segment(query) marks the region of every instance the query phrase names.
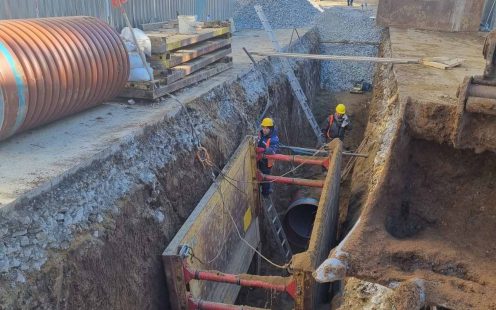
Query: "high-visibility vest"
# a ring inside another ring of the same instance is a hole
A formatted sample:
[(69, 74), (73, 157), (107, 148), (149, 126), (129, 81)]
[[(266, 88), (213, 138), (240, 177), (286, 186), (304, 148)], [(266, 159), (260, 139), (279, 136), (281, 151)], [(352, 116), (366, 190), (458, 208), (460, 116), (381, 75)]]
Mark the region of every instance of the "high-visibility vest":
[(329, 120), (329, 127), (326, 134), (327, 134), (327, 138), (329, 139), (333, 139), (330, 134), (332, 127), (332, 126), (334, 122), (334, 114), (331, 114), (329, 117), (328, 122)]
[[(267, 159), (268, 164), (266, 165), (270, 168), (272, 168), (272, 165), (273, 167), (275, 161), (272, 159)], [(271, 138), (268, 138), (265, 144), (266, 148), (266, 149), (270, 147)], [(259, 140), (263, 139), (262, 138), (260, 132), (259, 135)]]

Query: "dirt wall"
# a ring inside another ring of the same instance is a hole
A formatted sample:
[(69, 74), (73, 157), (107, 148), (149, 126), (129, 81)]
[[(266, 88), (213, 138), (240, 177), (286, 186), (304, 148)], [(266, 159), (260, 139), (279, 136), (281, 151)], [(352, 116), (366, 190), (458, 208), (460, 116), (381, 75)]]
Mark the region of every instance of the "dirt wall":
[[(148, 124), (141, 135), (127, 138), (116, 146), (111, 154), (74, 173), (48, 192), (0, 210), (1, 237), (0, 248), (0, 309), (75, 309), (168, 309), (168, 300), (160, 254), (211, 184), (210, 171), (205, 171), (195, 157), (196, 136), (191, 132), (187, 114), (183, 110), (155, 124)], [(304, 139), (299, 133), (309, 129), (293, 99), (288, 83), (278, 63), (265, 60), (260, 62), (256, 70), (251, 70), (236, 80), (218, 86), (205, 95), (188, 103), (188, 111), (202, 145), (209, 149), (213, 161), (221, 168), (246, 134), (254, 134), (262, 112), (270, 100), (273, 105), (269, 114), (274, 116), (277, 124), (290, 124), (300, 129), (281, 133), (283, 140), (298, 142)], [(306, 93), (312, 97), (319, 84), (319, 63), (305, 61), (293, 63)], [(311, 30), (295, 47), (300, 52), (314, 52), (318, 50), (318, 34)]]

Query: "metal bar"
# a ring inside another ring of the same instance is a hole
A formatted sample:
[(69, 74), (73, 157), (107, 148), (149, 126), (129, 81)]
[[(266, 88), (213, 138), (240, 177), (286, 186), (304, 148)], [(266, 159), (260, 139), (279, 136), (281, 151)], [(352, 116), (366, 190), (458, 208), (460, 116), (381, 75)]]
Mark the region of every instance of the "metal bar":
[(292, 151), (297, 153), (309, 155), (329, 156), (329, 152), (324, 150), (320, 150), (308, 148), (298, 147), (282, 145), (279, 145), (280, 149), (284, 149)]
[(252, 307), (246, 306), (231, 305), (220, 303), (207, 301), (199, 299), (195, 299), (190, 295), (188, 298), (188, 308), (191, 310), (269, 310), (265, 308), (262, 308)]
[[(298, 147), (281, 145), (279, 147), (282, 149), (286, 149), (300, 154), (316, 156), (316, 155), (325, 156), (329, 156), (329, 152), (323, 150), (319, 150), (315, 149)], [(348, 156), (362, 157), (367, 158), (369, 154), (351, 152), (344, 151), (341, 155)]]
[[(281, 292), (287, 292), (292, 298), (295, 294), (295, 285), (294, 281), (291, 281), (287, 284), (277, 284), (264, 281), (265, 276), (253, 276), (251, 277), (262, 280), (252, 280), (242, 279), (239, 275), (229, 274), (225, 274), (218, 271), (211, 271), (193, 270), (186, 266), (183, 267), (185, 282), (189, 282), (192, 280), (199, 280), (223, 283), (234, 284), (239, 286), (248, 287), (259, 288)], [(281, 282), (285, 281), (288, 278), (280, 277), (276, 277), (282, 280)], [(270, 277), (273, 281), (275, 277)]]
[(260, 174), (260, 179), (261, 177), (262, 181), (267, 181), (275, 183), (286, 184), (296, 185), (321, 188), (324, 186), (324, 182), (320, 180), (313, 180), (297, 178), (284, 177), (280, 176), (274, 176), (270, 175)]
[(319, 41), (320, 44), (343, 44), (348, 45), (346, 44), (353, 45), (371, 45), (378, 46), (381, 44), (377, 42), (363, 41), (354, 41), (342, 40), (340, 41)]
[(346, 61), (369, 62), (384, 63), (407, 64), (422, 64), (422, 58), (384, 58), (378, 57), (356, 56), (343, 56), (333, 55), (311, 54), (293, 53), (271, 52), (251, 52), (252, 55), (265, 56), (273, 57), (294, 58), (320, 60), (329, 61), (327, 60)]
[(269, 159), (280, 161), (284, 161), (293, 163), (297, 164), (316, 165), (322, 166), (327, 169), (329, 165), (329, 158), (327, 157), (314, 157), (295, 155), (291, 155), (275, 154), (273, 155), (265, 155), (266, 158)]
[(257, 65), (257, 63), (251, 55), (246, 49), (245, 47), (242, 48), (243, 50), (247, 55), (255, 66)]

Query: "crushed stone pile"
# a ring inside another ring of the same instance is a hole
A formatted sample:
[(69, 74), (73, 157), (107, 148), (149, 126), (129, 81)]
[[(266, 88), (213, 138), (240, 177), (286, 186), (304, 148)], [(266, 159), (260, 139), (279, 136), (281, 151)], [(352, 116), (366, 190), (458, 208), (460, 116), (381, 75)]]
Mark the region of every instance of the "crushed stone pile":
[[(375, 20), (370, 18), (376, 14), (371, 10), (363, 10), (354, 8), (342, 7), (333, 7), (320, 15), (316, 22), (322, 42), (338, 42), (336, 43), (323, 43), (321, 46), (321, 53), (325, 54), (355, 56), (377, 56), (378, 52), (378, 45), (381, 39), (382, 31), (381, 27), (376, 26)], [(372, 85), (375, 63), (342, 61), (323, 61), (321, 72), (321, 88), (333, 91), (346, 91), (351, 89), (355, 83), (364, 80)]]
[(261, 29), (263, 27), (254, 8), (255, 5), (261, 5), (270, 23), (274, 29), (295, 28), (311, 26), (316, 17), (320, 14), (320, 11), (307, 0), (237, 0), (235, 4), (235, 11), (234, 15), (235, 27), (238, 29)]

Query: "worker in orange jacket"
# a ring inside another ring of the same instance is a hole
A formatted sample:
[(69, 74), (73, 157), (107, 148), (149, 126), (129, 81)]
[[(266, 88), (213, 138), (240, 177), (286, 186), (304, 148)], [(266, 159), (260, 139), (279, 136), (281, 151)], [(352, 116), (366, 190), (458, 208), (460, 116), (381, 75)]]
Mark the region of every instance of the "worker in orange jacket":
[(336, 107), (335, 113), (331, 114), (328, 119), (327, 125), (325, 129), (323, 129), (323, 134), (326, 138), (329, 141), (333, 139), (338, 138), (343, 141), (344, 140), (345, 132), (352, 129), (351, 119), (346, 114), (346, 108), (344, 104), (338, 104)]
[[(265, 155), (271, 155), (276, 153), (279, 149), (279, 140), (273, 119), (269, 118), (264, 118), (261, 124), (261, 129), (258, 136), (257, 149), (256, 149), (258, 157), (257, 165), (259, 170), (264, 174), (270, 174), (274, 161), (266, 158)], [(262, 183), (262, 194), (265, 198), (272, 192), (271, 183)]]

